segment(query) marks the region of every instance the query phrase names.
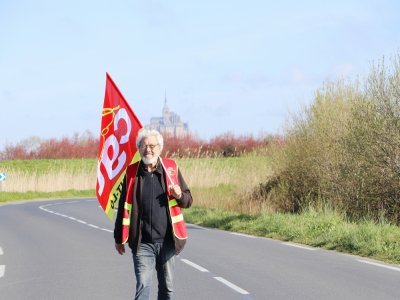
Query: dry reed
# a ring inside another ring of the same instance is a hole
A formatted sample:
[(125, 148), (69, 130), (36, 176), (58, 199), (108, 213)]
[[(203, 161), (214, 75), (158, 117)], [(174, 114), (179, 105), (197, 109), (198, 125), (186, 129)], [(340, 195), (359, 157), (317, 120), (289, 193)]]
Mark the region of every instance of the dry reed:
[(2, 191), (6, 192), (53, 192), (71, 190), (71, 189), (78, 190), (94, 189), (96, 177), (95, 170), (81, 170), (73, 172), (67, 168), (63, 169), (58, 169), (50, 170), (46, 173), (34, 172), (27, 172), (19, 170), (6, 170), (7, 178), (3, 183)]
[[(231, 157), (176, 159), (186, 181), (192, 192), (195, 205), (211, 208), (218, 208), (242, 212), (258, 212), (261, 208), (260, 204), (247, 201), (256, 186), (267, 179), (270, 173), (270, 158), (265, 156), (248, 155), (240, 157)], [(6, 192), (53, 192), (71, 190), (86, 190), (95, 188), (96, 176), (95, 163), (81, 167), (69, 165), (69, 161), (65, 159), (65, 164), (59, 167), (52, 167), (41, 172), (34, 170), (29, 172), (23, 169), (13, 168), (7, 168), (3, 171), (7, 174), (7, 180), (2, 190)]]

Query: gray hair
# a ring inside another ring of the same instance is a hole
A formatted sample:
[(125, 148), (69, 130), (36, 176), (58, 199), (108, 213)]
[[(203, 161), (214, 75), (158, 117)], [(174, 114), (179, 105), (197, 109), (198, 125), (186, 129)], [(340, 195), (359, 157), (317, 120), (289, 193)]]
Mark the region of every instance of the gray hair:
[(136, 146), (139, 150), (142, 140), (145, 138), (153, 136), (155, 137), (160, 148), (160, 152), (162, 151), (163, 147), (163, 136), (157, 130), (151, 129), (143, 128), (139, 130), (136, 140)]

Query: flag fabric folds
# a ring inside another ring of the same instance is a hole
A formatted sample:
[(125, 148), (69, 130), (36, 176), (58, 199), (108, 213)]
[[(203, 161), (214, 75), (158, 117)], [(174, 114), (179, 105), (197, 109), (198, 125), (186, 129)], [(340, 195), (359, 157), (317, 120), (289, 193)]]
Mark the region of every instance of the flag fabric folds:
[(114, 209), (118, 205), (118, 201), (122, 188), (123, 179), (128, 165), (140, 160), (140, 156), (137, 150), (135, 141), (139, 130), (142, 126), (140, 122), (108, 73), (106, 73), (106, 86), (105, 95), (102, 113), (100, 141), (99, 146), (97, 173), (96, 192), (97, 198), (102, 208), (110, 219), (113, 219), (114, 213)]

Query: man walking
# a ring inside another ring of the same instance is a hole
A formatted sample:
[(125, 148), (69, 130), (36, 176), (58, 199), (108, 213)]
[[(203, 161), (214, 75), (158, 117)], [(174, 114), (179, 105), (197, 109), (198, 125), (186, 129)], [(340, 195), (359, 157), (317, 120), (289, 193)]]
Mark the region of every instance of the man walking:
[(115, 247), (119, 254), (125, 253), (124, 243), (128, 240), (129, 246), (132, 250), (136, 280), (136, 290), (135, 299), (149, 299), (153, 270), (156, 270), (158, 281), (158, 299), (172, 299), (173, 293), (173, 277), (175, 262), (175, 255), (181, 252), (187, 239), (185, 223), (180, 208), (189, 208), (192, 203), (192, 197), (179, 169), (174, 161), (160, 157), (163, 147), (163, 136), (156, 130), (141, 129), (137, 135), (136, 145), (141, 156), (141, 161), (128, 167), (122, 189), (114, 231)]

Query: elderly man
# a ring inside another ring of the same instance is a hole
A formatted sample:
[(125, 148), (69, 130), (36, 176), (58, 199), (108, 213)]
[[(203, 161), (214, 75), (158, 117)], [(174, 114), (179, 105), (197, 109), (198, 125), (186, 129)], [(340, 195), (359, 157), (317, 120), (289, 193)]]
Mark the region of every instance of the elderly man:
[(160, 157), (163, 146), (163, 138), (158, 131), (145, 129), (141, 129), (138, 134), (136, 144), (141, 156), (141, 161), (128, 167), (124, 181), (124, 185), (119, 202), (118, 212), (114, 228), (115, 247), (119, 254), (125, 253), (124, 244), (127, 238), (129, 246), (132, 250), (136, 280), (136, 290), (135, 299), (149, 299), (153, 271), (155, 267), (158, 280), (158, 299), (172, 299), (173, 291), (173, 276), (175, 261), (175, 255), (182, 251), (187, 238), (185, 225), (180, 208), (189, 208), (192, 203), (192, 197), (179, 169), (174, 161)]

